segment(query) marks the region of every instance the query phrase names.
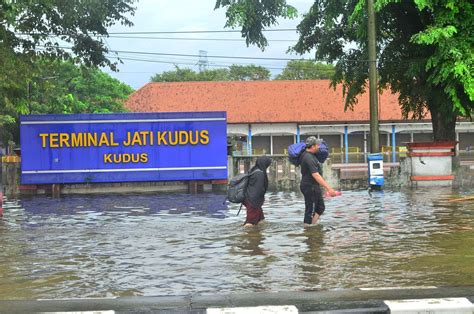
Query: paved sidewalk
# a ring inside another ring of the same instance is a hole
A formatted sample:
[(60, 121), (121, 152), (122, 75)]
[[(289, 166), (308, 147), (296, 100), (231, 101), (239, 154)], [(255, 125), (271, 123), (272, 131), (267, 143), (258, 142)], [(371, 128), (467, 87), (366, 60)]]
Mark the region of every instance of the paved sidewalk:
[(308, 291), (211, 295), (160, 296), (108, 298), (70, 299), (48, 300), (0, 300), (0, 313), (32, 313), (71, 312), (103, 314), (122, 313), (185, 313), (200, 314), (207, 313), (211, 314), (254, 313), (470, 313), (474, 313), (474, 286), (462, 287), (423, 287), (360, 289), (317, 291)]

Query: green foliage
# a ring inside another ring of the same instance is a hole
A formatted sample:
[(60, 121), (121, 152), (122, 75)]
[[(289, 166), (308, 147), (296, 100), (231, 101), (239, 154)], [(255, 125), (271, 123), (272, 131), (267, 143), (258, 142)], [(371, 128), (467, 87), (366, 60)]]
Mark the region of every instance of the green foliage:
[(255, 65), (248, 65), (244, 66), (238, 65), (233, 65), (229, 67), (229, 79), (233, 81), (242, 81), (265, 80), (269, 80), (271, 74), (269, 70), (264, 67)]
[(434, 51), (428, 58), (425, 69), (429, 73), (428, 80), (431, 84), (441, 87), (452, 103), (454, 108), (464, 116), (470, 116), (474, 107), (474, 35), (474, 5), (472, 1), (459, 1), (415, 0), (419, 10), (432, 12), (432, 22), (427, 28), (411, 37), (412, 43), (431, 47)]
[(226, 17), (227, 17), (226, 27), (241, 27), (242, 37), (246, 39), (247, 45), (251, 44), (255, 44), (263, 49), (269, 44), (266, 39), (262, 34), (263, 29), (277, 23), (277, 17), (292, 18), (297, 17), (297, 11), (294, 7), (287, 5), (285, 0), (217, 0), (215, 8), (227, 7)]
[[(134, 13), (133, 0), (79, 0), (69, 1), (47, 0), (23, 1), (2, 1), (0, 5), (0, 45), (11, 52), (15, 51), (30, 58), (34, 56), (53, 57), (64, 59), (80, 59), (85, 65), (108, 66), (115, 68), (115, 64), (108, 60), (105, 55), (109, 51), (103, 37), (95, 37), (94, 35), (108, 36), (107, 28), (117, 23), (124, 25), (133, 25), (127, 16)], [(58, 44), (59, 39), (72, 49), (65, 49)]]
[(226, 69), (214, 69), (197, 72), (187, 68), (179, 68), (177, 65), (173, 71), (166, 71), (160, 74), (154, 75), (151, 79), (152, 82), (175, 82), (198, 81), (234, 81), (241, 80), (239, 81), (252, 80), (268, 80), (270, 77), (270, 71), (264, 67), (253, 65), (239, 66), (241, 65), (233, 65)]
[(131, 87), (113, 78), (109, 75), (96, 68), (84, 67), (79, 67), (69, 62), (50, 61), (42, 61), (38, 63), (38, 70), (41, 76), (31, 78), (28, 96), (28, 101), (31, 113), (104, 113), (125, 111), (123, 103), (133, 91)]
[[(104, 38), (108, 35), (107, 28), (117, 23), (133, 25), (127, 16), (133, 15), (135, 9), (132, 5), (137, 0), (79, 0), (69, 1), (47, 0), (0, 1), (0, 133), (4, 142), (18, 138), (18, 115), (32, 113), (99, 112), (119, 111), (123, 109), (121, 95), (131, 91), (130, 87), (126, 87), (94, 68), (94, 66), (107, 66), (115, 70), (117, 65), (106, 58), (108, 50)], [(53, 62), (44, 60), (68, 60), (70, 63)], [(76, 67), (73, 63), (84, 65), (90, 69)], [(85, 75), (89, 75), (90, 82), (86, 81)]]
[[(70, 62), (56, 61), (42, 59), (30, 65), (30, 71), (26, 71), (21, 77), (22, 83), (9, 86), (4, 90), (10, 91), (9, 98), (0, 99), (0, 128), (3, 128), (2, 134), (4, 143), (12, 139), (17, 139), (18, 133), (18, 114), (80, 113), (104, 113), (125, 111), (123, 103), (132, 92), (132, 88), (94, 67), (77, 66)], [(8, 82), (16, 82), (16, 79)]]
[(327, 79), (331, 79), (335, 73), (334, 66), (330, 64), (326, 64), (318, 62), (314, 62), (309, 60), (293, 60), (288, 62), (284, 70), (275, 78), (278, 80), (304, 80)]
[[(379, 0), (374, 4), (377, 11), (376, 19), (379, 81), (379, 89), (390, 88), (392, 92), (398, 93), (402, 111), (406, 117), (421, 118), (429, 111), (432, 117), (435, 140), (454, 139), (454, 129), (456, 118), (460, 116), (471, 117), (474, 106), (474, 83), (472, 78), (474, 54), (474, 3), (470, 0)], [(332, 0), (330, 1), (316, 1), (298, 25), (299, 40), (292, 50), (302, 54), (316, 50), (316, 59), (336, 64), (333, 85), (342, 84), (346, 99), (346, 108), (353, 108), (357, 101), (357, 96), (366, 91), (368, 77), (367, 20), (366, 0)], [(288, 17), (283, 12), (275, 10), (268, 10), (264, 13), (266, 24), (259, 20), (245, 19), (253, 13), (245, 11), (249, 8), (242, 5), (245, 1), (217, 1), (216, 7), (226, 7), (228, 20), (226, 26), (240, 26), (247, 41), (263, 48), (267, 43), (262, 31), (275, 23), (270, 22), (279, 17)], [(282, 8), (286, 5), (286, 1), (277, 1)]]
[(180, 68), (177, 66), (175, 66), (175, 70), (171, 71), (166, 71), (160, 74), (157, 74), (151, 77), (151, 81), (154, 82), (177, 82), (196, 81), (200, 81), (199, 77), (199, 73), (196, 72), (188, 68)]

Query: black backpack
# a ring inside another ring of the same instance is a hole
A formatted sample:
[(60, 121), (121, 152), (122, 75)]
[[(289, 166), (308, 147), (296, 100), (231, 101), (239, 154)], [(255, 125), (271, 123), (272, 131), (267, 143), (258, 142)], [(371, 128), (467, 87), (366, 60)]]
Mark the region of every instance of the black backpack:
[(245, 198), (246, 191), (248, 186), (249, 178), (252, 174), (258, 171), (262, 171), (260, 169), (256, 169), (256, 170), (242, 174), (236, 176), (231, 179), (228, 185), (227, 194), (227, 200), (233, 203), (240, 203), (244, 202)]

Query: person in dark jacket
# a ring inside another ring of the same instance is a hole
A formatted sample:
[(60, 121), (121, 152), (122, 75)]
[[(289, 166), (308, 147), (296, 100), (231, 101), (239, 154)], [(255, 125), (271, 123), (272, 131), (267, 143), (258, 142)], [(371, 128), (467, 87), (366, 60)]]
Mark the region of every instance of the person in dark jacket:
[(321, 186), (325, 188), (330, 196), (336, 196), (337, 194), (332, 188), (324, 179), (321, 174), (322, 172), (321, 165), (315, 155), (319, 151), (319, 146), (323, 141), (313, 136), (311, 136), (306, 139), (306, 150), (300, 155), (299, 160), (302, 177), (300, 185), (300, 189), (304, 196), (305, 204), (305, 211), (304, 222), (305, 226), (316, 224), (319, 218), (325, 210), (324, 200), (322, 195)]
[(265, 155), (257, 158), (255, 166), (250, 169), (250, 174), (245, 199), (243, 203), (247, 209), (247, 216), (244, 225), (245, 227), (257, 225), (265, 219), (262, 208), (265, 199), (264, 196), (268, 188), (268, 179), (266, 171), (271, 164), (271, 159)]

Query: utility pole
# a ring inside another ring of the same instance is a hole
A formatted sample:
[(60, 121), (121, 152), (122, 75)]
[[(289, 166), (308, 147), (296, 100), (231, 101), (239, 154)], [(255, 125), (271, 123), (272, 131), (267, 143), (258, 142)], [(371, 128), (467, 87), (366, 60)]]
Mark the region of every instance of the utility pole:
[(374, 0), (367, 0), (368, 16), (368, 51), (369, 73), (369, 87), (370, 109), (370, 127), (371, 153), (380, 153), (379, 138), (379, 124), (378, 109), (377, 86), (377, 68), (376, 45), (375, 22)]

